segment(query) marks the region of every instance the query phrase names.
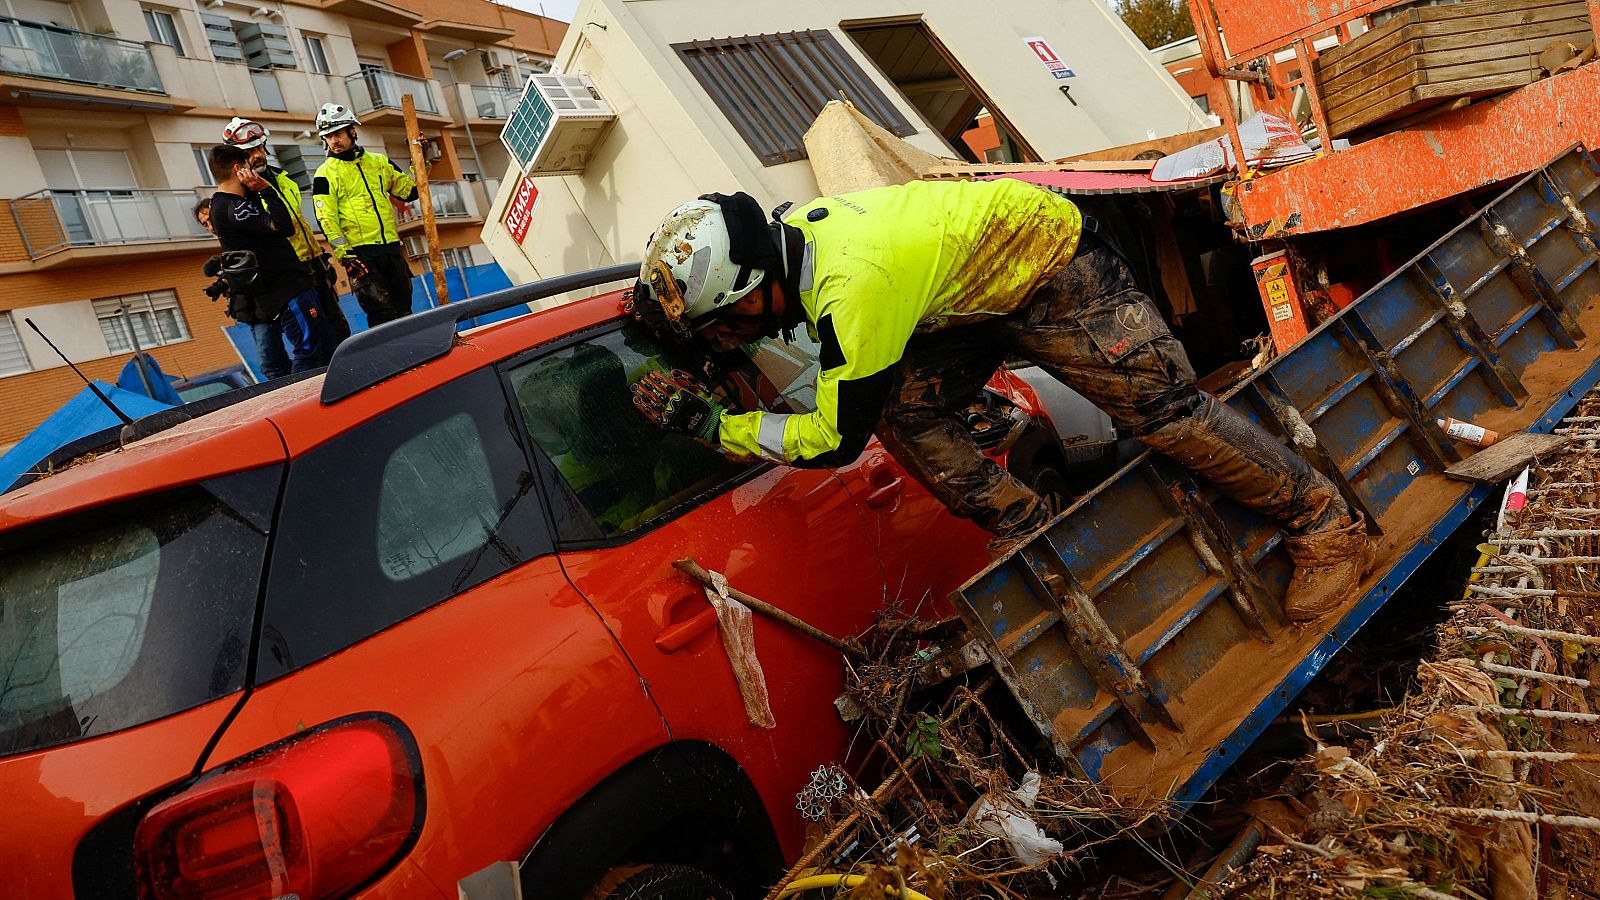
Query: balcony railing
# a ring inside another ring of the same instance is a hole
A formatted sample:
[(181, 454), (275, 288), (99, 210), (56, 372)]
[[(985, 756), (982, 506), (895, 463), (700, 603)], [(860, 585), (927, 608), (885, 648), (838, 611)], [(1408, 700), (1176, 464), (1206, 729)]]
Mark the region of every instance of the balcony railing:
[(0, 71), (27, 76), (157, 94), (165, 92), (150, 51), (142, 43), (50, 25), (0, 16)]
[[(435, 219), (460, 218), (470, 218), (476, 216), (475, 204), (471, 202), (470, 191), (465, 181), (429, 181), (432, 203)], [(406, 203), (399, 216), (399, 220), (402, 224), (420, 221), (422, 217), (420, 199)]]
[(463, 113), (472, 118), (502, 120), (508, 119), (520, 100), (521, 92), (515, 89), (496, 85), (456, 84)]
[(197, 194), (188, 190), (146, 190), (142, 189), (92, 190), (44, 190), (17, 199), (11, 202), (12, 213), (31, 259), (70, 247), (112, 246), (140, 242), (183, 241), (209, 237), (192, 216)]
[(420, 112), (438, 115), (441, 111), (428, 80), (385, 70), (369, 69), (344, 78), (352, 100), (352, 109), (359, 115), (381, 109), (402, 109), (402, 96), (409, 94), (413, 96), (416, 109)]

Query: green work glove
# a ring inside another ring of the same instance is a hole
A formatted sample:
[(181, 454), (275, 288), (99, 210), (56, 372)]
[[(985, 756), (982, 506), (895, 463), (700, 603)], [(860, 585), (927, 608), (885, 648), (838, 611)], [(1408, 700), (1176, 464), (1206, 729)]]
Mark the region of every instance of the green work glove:
[(683, 369), (671, 372), (651, 371), (631, 386), (634, 405), (656, 426), (668, 431), (684, 434), (711, 446), (719, 446), (718, 431), (724, 408), (710, 396), (710, 390)]

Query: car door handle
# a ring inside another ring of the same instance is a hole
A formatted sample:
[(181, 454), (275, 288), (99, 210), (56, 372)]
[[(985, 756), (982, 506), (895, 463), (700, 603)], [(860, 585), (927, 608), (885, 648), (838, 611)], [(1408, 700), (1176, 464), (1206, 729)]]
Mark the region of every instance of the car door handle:
[(903, 491), (904, 485), (904, 477), (900, 475), (894, 475), (885, 482), (873, 488), (867, 495), (865, 499), (866, 505), (872, 508), (883, 508), (889, 506), (898, 500)]
[[(654, 643), (658, 650), (666, 654), (676, 653), (686, 647), (700, 636), (716, 628), (718, 622), (716, 610), (708, 602), (702, 611), (685, 620), (669, 623), (658, 632)], [(705, 602), (703, 594), (697, 592), (693, 597)], [(682, 604), (674, 604), (668, 608), (675, 609)]]

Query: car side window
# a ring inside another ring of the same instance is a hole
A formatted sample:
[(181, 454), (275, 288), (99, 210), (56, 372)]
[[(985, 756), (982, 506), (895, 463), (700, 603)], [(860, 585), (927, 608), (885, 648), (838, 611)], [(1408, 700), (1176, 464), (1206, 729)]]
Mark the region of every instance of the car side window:
[[(682, 435), (666, 432), (651, 425), (632, 404), (629, 385), (653, 370), (669, 370), (689, 363), (642, 328), (629, 326), (507, 369), (508, 380), (530, 436), (543, 452), (560, 483), (592, 522), (588, 528), (563, 528), (568, 539), (610, 538), (639, 529), (710, 489), (745, 474), (752, 464), (733, 460)], [(725, 395), (721, 398), (734, 408), (745, 408), (738, 398)]]
[(495, 371), (486, 369), (462, 377), (344, 433), (291, 463), (271, 563), (258, 673), (264, 681), (324, 657), (553, 549), (520, 432)]

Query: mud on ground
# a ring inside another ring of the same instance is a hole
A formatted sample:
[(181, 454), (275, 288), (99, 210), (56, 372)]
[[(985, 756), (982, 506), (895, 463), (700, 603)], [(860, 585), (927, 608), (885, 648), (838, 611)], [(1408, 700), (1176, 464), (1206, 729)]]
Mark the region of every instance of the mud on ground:
[(1534, 466), (1527, 508), (1511, 523), (1491, 535), (1465, 594), (1453, 603), (1411, 690), (1368, 737), (1350, 740), (1306, 727), (1317, 749), (1299, 763), (1302, 789), (1254, 804), (1264, 844), (1249, 863), (1188, 896), (1233, 897), (1446, 897), (1509, 900), (1600, 897), (1600, 628), (1600, 399), (1591, 395), (1564, 426), (1577, 440), (1569, 449)]

